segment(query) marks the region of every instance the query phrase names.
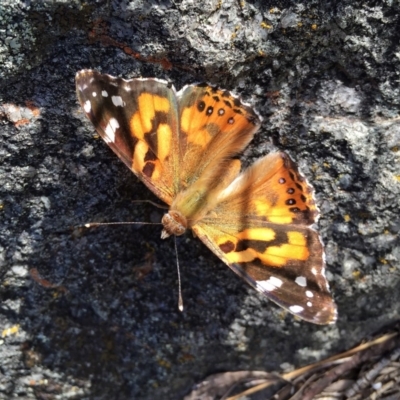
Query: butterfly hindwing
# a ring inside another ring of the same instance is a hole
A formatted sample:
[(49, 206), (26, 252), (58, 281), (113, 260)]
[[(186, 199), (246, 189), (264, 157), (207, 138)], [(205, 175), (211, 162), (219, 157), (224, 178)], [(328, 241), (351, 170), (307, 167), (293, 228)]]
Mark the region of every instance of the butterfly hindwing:
[[(222, 260), (236, 273), (257, 290), (282, 307), (303, 319), (318, 324), (326, 324), (333, 323), (336, 319), (336, 308), (330, 294), (324, 272), (324, 267), (322, 245), (316, 232), (309, 228), (298, 228), (292, 232), (288, 226), (276, 226), (272, 225), (266, 228), (251, 229), (247, 232), (238, 232), (236, 236), (231, 236), (231, 241), (221, 242), (220, 238), (228, 239), (221, 227), (207, 225), (200, 222), (193, 229), (197, 236)], [(253, 239), (251, 233), (258, 235), (258, 239)]]
[(252, 109), (228, 92), (204, 84), (185, 86), (177, 95), (179, 100), (180, 140), (180, 147), (182, 159), (179, 178), (181, 183), (181, 187), (171, 206), (171, 210), (175, 210), (184, 215), (187, 222), (187, 227), (194, 225), (197, 220), (201, 219), (208, 210), (212, 209), (218, 199), (219, 193), (240, 173), (240, 161), (232, 157), (243, 150), (247, 145), (260, 125), (260, 119)]
[(284, 308), (303, 319), (319, 324), (332, 323), (336, 318), (336, 309), (330, 294), (327, 281), (324, 274), (324, 255), (322, 243), (317, 232), (310, 227), (318, 215), (313, 196), (311, 187), (301, 175), (286, 153), (273, 153), (261, 159), (234, 180), (220, 196), (220, 203), (192, 228), (196, 234), (210, 249), (239, 275), (259, 291)]
[(204, 84), (184, 86), (178, 94), (182, 160), (182, 168), (180, 174), (180, 178), (184, 189), (199, 179), (205, 171), (214, 172), (216, 176), (224, 173), (222, 162), (241, 152), (249, 143), (260, 126), (260, 119), (254, 111), (229, 92)]

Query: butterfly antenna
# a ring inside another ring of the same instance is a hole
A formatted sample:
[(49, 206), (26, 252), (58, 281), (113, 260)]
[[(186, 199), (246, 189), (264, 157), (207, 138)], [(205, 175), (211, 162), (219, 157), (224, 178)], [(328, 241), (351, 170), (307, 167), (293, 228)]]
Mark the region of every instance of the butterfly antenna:
[(180, 273), (179, 262), (176, 237), (174, 234), (174, 240), (176, 256), (177, 264), (178, 282), (178, 292), (179, 290), (178, 307), (181, 312), (182, 312), (184, 308), (183, 306), (183, 302), (181, 286), (181, 278)]
[(143, 225), (162, 225), (162, 223), (158, 223), (142, 222), (128, 222), (124, 221), (126, 222), (109, 222), (103, 223), (99, 222), (87, 223), (83, 225), (86, 228), (96, 227), (99, 226), (103, 226), (108, 225), (106, 226), (113, 225), (132, 225), (136, 224)]
[(149, 203), (158, 208), (163, 209), (169, 209), (169, 206), (156, 203), (150, 200), (131, 200), (131, 202), (136, 203)]

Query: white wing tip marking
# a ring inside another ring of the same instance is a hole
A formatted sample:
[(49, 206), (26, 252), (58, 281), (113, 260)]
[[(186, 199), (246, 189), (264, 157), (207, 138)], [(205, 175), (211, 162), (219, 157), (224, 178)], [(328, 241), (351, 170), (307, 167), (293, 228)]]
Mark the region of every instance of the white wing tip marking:
[(111, 118), (108, 123), (105, 129), (105, 135), (106, 135), (104, 139), (107, 143), (110, 143), (115, 141), (115, 133), (116, 131), (120, 126), (118, 122), (115, 118)]
[(121, 96), (112, 96), (111, 99), (114, 105), (118, 107), (119, 106), (124, 107), (126, 103), (123, 100)]
[(84, 111), (88, 114), (89, 112), (90, 114), (91, 108), (91, 104), (90, 100), (86, 100), (83, 106)]
[(268, 280), (260, 281), (256, 281), (256, 284), (259, 289), (259, 290), (264, 291), (270, 292), (276, 289), (276, 288), (280, 288), (282, 286), (283, 282), (281, 279), (271, 276)]
[(295, 283), (300, 286), (302, 287), (306, 287), (307, 285), (307, 281), (305, 277), (303, 276), (299, 276), (295, 279)]
[(303, 311), (305, 309), (301, 306), (297, 305), (294, 305), (289, 307), (289, 310), (294, 313), (297, 314)]
[(80, 84), (78, 82), (78, 87), (81, 92), (84, 92), (87, 88), (88, 86), (85, 82)]

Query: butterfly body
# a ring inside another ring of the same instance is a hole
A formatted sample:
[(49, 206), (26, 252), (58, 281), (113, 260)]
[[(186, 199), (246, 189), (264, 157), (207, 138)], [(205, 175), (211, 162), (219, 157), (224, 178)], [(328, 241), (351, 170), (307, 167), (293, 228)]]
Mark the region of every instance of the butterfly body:
[(331, 296), (324, 273), (324, 258), (323, 247), (318, 234), (312, 227), (318, 216), (312, 189), (289, 156), (282, 152), (273, 153), (263, 157), (243, 172), (239, 160), (235, 158), (250, 142), (261, 123), (257, 114), (229, 92), (205, 84), (185, 86), (179, 93), (168, 83), (154, 79), (139, 79), (125, 80), (89, 70), (79, 71), (76, 78), (78, 98), (86, 114), (95, 126), (100, 135), (117, 155), (139, 178), (151, 190), (170, 207), (162, 219), (162, 238), (182, 235), (189, 229), (227, 265), (256, 289), (287, 310), (305, 320), (319, 324), (333, 323), (336, 318), (336, 308)]

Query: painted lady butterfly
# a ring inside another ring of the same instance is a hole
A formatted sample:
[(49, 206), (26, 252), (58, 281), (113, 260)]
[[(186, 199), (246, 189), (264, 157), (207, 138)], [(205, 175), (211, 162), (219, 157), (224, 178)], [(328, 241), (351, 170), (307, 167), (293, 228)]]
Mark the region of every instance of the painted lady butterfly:
[(303, 319), (316, 324), (327, 324), (335, 322), (337, 313), (324, 273), (324, 257), (323, 246), (317, 232), (310, 227), (318, 216), (312, 189), (289, 156), (282, 152), (265, 155), (242, 173), (240, 160), (233, 158), (247, 146), (260, 126), (260, 119), (254, 111), (229, 92), (204, 84), (186, 86), (177, 93), (171, 84), (155, 79), (138, 79), (124, 80), (90, 70), (83, 70), (76, 74), (77, 95), (82, 108), (100, 135), (118, 156), (148, 188), (170, 207), (162, 219), (162, 238), (184, 234), (189, 227), (201, 241), (236, 273), (257, 290), (285, 309)]

